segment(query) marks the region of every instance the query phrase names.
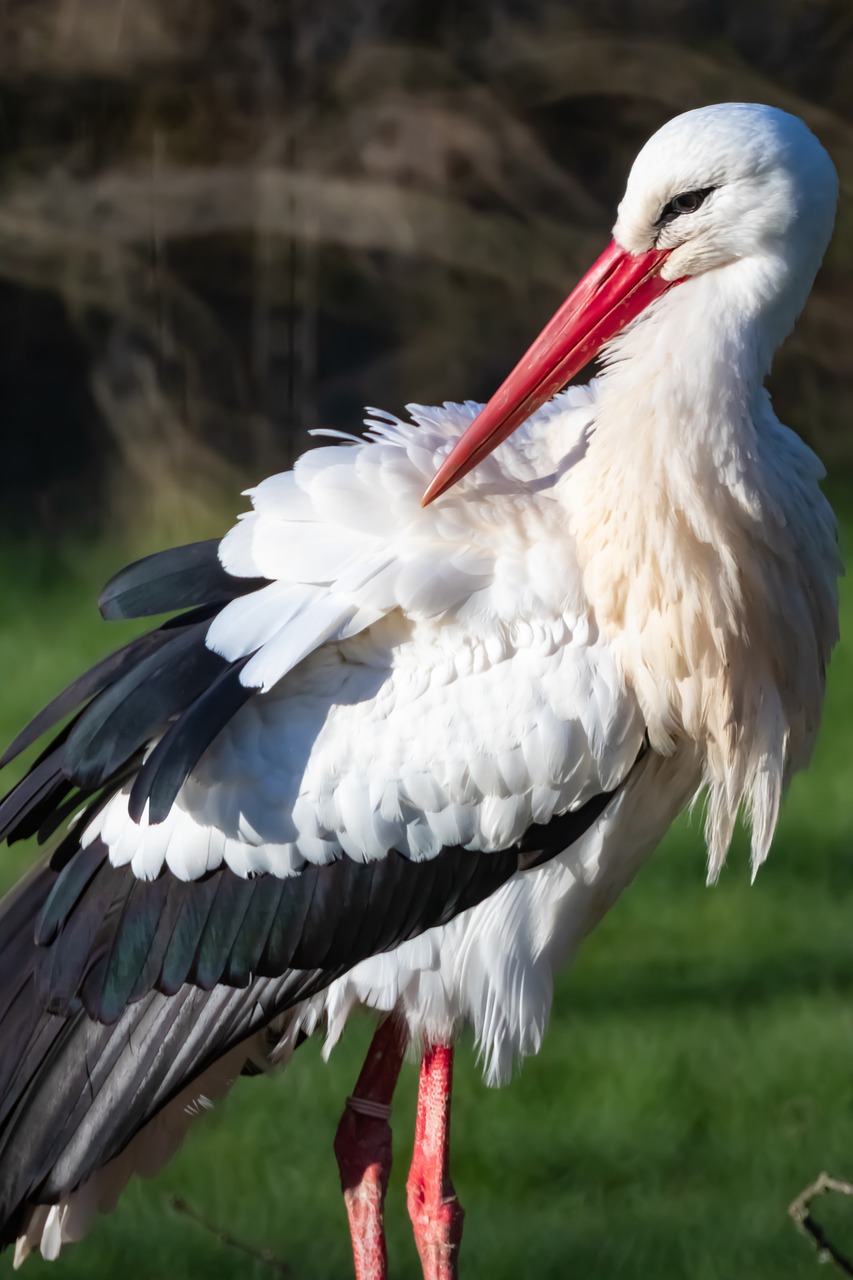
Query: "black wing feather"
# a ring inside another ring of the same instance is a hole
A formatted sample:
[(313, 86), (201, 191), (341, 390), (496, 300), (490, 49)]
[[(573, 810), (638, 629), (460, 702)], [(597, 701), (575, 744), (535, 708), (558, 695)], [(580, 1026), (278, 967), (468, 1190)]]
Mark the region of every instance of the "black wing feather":
[(119, 924), (111, 930), (102, 954), (87, 972), (84, 990), (84, 1003), (90, 1015), (105, 1023), (116, 1022), (129, 1002), (131, 993), (138, 987), (150, 955), (165, 903), (165, 893), (145, 891), (143, 881), (136, 881), (127, 885)]
[(242, 922), (233, 942), (220, 980), (232, 986), (244, 986), (251, 976), (259, 973), (261, 960), (271, 928), (287, 886), (286, 881), (272, 877), (257, 877), (251, 882), (252, 888), (252, 897)]
[(54, 878), (50, 891), (42, 904), (35, 925), (34, 940), (39, 947), (49, 946), (56, 938), (61, 928), (65, 925), (84, 892), (103, 863), (103, 850), (94, 842), (86, 848), (80, 848), (76, 856), (67, 863), (60, 874)]
[(167, 731), (150, 754), (137, 775), (130, 796), (128, 810), (133, 821), (140, 821), (147, 801), (149, 805), (148, 821), (153, 824), (162, 822), (168, 814), (181, 786), (210, 744), (241, 707), (257, 691), (240, 683), (240, 674), (249, 659), (245, 658), (224, 668)]
[(156, 927), (151, 938), (148, 954), (135, 982), (127, 997), (127, 1004), (135, 1003), (159, 984), (166, 990), (162, 976), (168, 947), (176, 926), (183, 904), (179, 895), (167, 893), (165, 884), (154, 909), (159, 911)]
[(187, 982), (191, 980), (191, 972), (200, 938), (218, 888), (217, 881), (212, 875), (196, 882), (181, 882), (169, 887), (170, 892), (176, 892), (181, 902), (174, 929), (165, 949), (162, 971), (156, 982), (167, 994), (174, 994)]
[[(210, 990), (219, 982), (232, 954), (235, 942), (259, 881), (235, 877), (231, 876), (215, 876), (217, 887), (197, 945), (191, 971), (191, 980), (203, 989)], [(246, 985), (252, 975), (248, 973), (234, 973), (234, 985)]]
[(200, 605), (215, 605), (219, 607), (266, 584), (267, 580), (255, 578), (236, 578), (223, 568), (218, 556), (219, 539), (212, 539), (165, 550), (143, 558), (121, 570), (106, 585), (99, 598), (99, 606), (102, 616), (108, 620), (142, 618)]
[(65, 747), (66, 767), (70, 775), (83, 787), (94, 790), (102, 785), (176, 713), (193, 700), (223, 669), (226, 661), (205, 646), (207, 623), (202, 622), (179, 632), (169, 642), (145, 658), (112, 685), (82, 713), (70, 734)]

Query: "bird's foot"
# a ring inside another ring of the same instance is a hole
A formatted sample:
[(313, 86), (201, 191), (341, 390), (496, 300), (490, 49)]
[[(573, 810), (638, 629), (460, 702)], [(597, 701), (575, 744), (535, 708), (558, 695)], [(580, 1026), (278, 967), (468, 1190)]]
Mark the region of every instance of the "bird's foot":
[(348, 1099), (337, 1130), (334, 1144), (351, 1234), (356, 1280), (387, 1280), (387, 1256), (384, 1233), (383, 1208), (392, 1162), (391, 1101), (407, 1043), (407, 1033), (392, 1017), (380, 1025), (374, 1037), (352, 1096)]
[(425, 1049), (420, 1074), (415, 1147), (407, 1185), (408, 1207), (425, 1280), (456, 1280), (464, 1214), (449, 1174), (449, 1140), (453, 1050), (443, 1045)]

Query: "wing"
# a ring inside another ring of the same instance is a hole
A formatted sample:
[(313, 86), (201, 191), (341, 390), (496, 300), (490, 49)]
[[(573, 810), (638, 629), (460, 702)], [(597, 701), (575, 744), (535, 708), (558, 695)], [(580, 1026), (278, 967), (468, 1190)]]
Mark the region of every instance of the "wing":
[[(561, 478), (584, 448), (591, 410), (587, 392), (551, 404), (487, 464), (478, 478), (424, 512), (419, 498), (438, 458), (478, 410), (476, 405), (413, 410), (414, 423), (370, 420), (371, 439), (308, 452), (291, 471), (263, 482), (252, 494), (253, 509), (220, 544), (200, 544), (150, 558), (116, 576), (101, 600), (108, 618), (187, 610), (98, 665), (38, 716), (7, 753), (6, 760), (83, 703), (0, 809), (0, 838), (47, 837), (78, 813), (53, 860), (61, 874), (38, 926), (40, 991), (47, 1008), (67, 1009), (82, 997), (92, 1016), (109, 1020), (152, 987), (169, 992), (183, 984), (247, 983), (251, 974), (317, 966), (338, 974), (374, 951), (387, 949), (482, 899), (517, 869), (534, 844), (555, 854), (590, 824), (630, 769), (642, 745), (644, 724), (584, 601), (560, 489)], [(570, 830), (557, 824), (548, 840), (539, 834), (561, 815), (573, 815)]]
[(373, 420), (370, 440), (315, 451), (253, 492), (253, 509), (221, 543), (203, 543), (150, 557), (118, 575), (103, 593), (107, 618), (182, 612), (98, 664), (44, 709), (8, 750), (2, 765), (65, 721), (17, 787), (0, 804), (0, 840), (61, 835), (49, 863), (3, 904), (0, 971), (0, 1241), (24, 1231), (51, 1253), (74, 1188), (98, 1188), (96, 1174), (168, 1107), (229, 1063), (253, 1057), (248, 1042), (275, 1018), (369, 957), (391, 950), (489, 897), (513, 875), (562, 853), (600, 817), (641, 751), (644, 725), (585, 604), (560, 488), (590, 429), (590, 398), (578, 392), (542, 412), (459, 490), (423, 512), (419, 496), (438, 459), (477, 410), (473, 405), (414, 411), (415, 423)]

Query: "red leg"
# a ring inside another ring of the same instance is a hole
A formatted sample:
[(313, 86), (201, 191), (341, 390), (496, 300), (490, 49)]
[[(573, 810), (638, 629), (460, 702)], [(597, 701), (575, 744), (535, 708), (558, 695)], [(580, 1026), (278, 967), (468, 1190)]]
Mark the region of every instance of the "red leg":
[(414, 1154), (407, 1185), (408, 1205), (425, 1280), (456, 1280), (464, 1214), (456, 1195), (449, 1173), (450, 1106), (452, 1085), (453, 1049), (444, 1045), (426, 1048), (423, 1056), (420, 1076)]
[(334, 1143), (351, 1233), (356, 1280), (387, 1280), (387, 1259), (383, 1223), (383, 1207), (392, 1163), (392, 1146), (390, 1122), (391, 1102), (408, 1040), (406, 1029), (392, 1016), (381, 1023), (374, 1036), (352, 1096), (348, 1099), (338, 1127)]

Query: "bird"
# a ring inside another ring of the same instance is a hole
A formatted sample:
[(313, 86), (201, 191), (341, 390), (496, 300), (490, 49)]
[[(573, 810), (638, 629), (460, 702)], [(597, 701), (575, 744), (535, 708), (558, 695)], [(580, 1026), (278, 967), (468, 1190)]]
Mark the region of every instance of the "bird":
[[(3, 766), (46, 736), (40, 755), (0, 804), (0, 839), (38, 838), (46, 853), (0, 904), (0, 1238), (19, 1265), (32, 1250), (52, 1259), (116, 1201), (129, 1177), (160, 1168), (210, 1101), (222, 1098), (236, 1078), (284, 1066), (306, 1037), (323, 1033), (328, 1053), (357, 1005), (374, 1011), (377, 1031), (334, 1140), (359, 1280), (387, 1276), (382, 1205), (390, 1167), (390, 1101), (409, 1044), (421, 1061), (408, 1203), (425, 1278), (457, 1276), (463, 1216), (449, 1173), (449, 1131), (454, 1043), (463, 1026), (472, 1028), (487, 1081), (505, 1083), (518, 1060), (541, 1049), (556, 975), (641, 869), (677, 815), (703, 797), (709, 880), (720, 875), (740, 811), (750, 822), (753, 876), (768, 854), (788, 779), (807, 764), (820, 721), (828, 659), (838, 636), (838, 535), (816, 455), (776, 417), (764, 384), (774, 353), (803, 308), (832, 232), (838, 184), (830, 156), (802, 121), (776, 108), (750, 103), (708, 105), (673, 118), (646, 142), (632, 166), (610, 243), (488, 404), (409, 405), (407, 418), (369, 409), (363, 435), (336, 434), (248, 492), (252, 509), (220, 539), (162, 551), (116, 573), (99, 601), (105, 619), (170, 617), (94, 666), (39, 713), (5, 753)], [(601, 364), (590, 383), (570, 384), (595, 355)]]

